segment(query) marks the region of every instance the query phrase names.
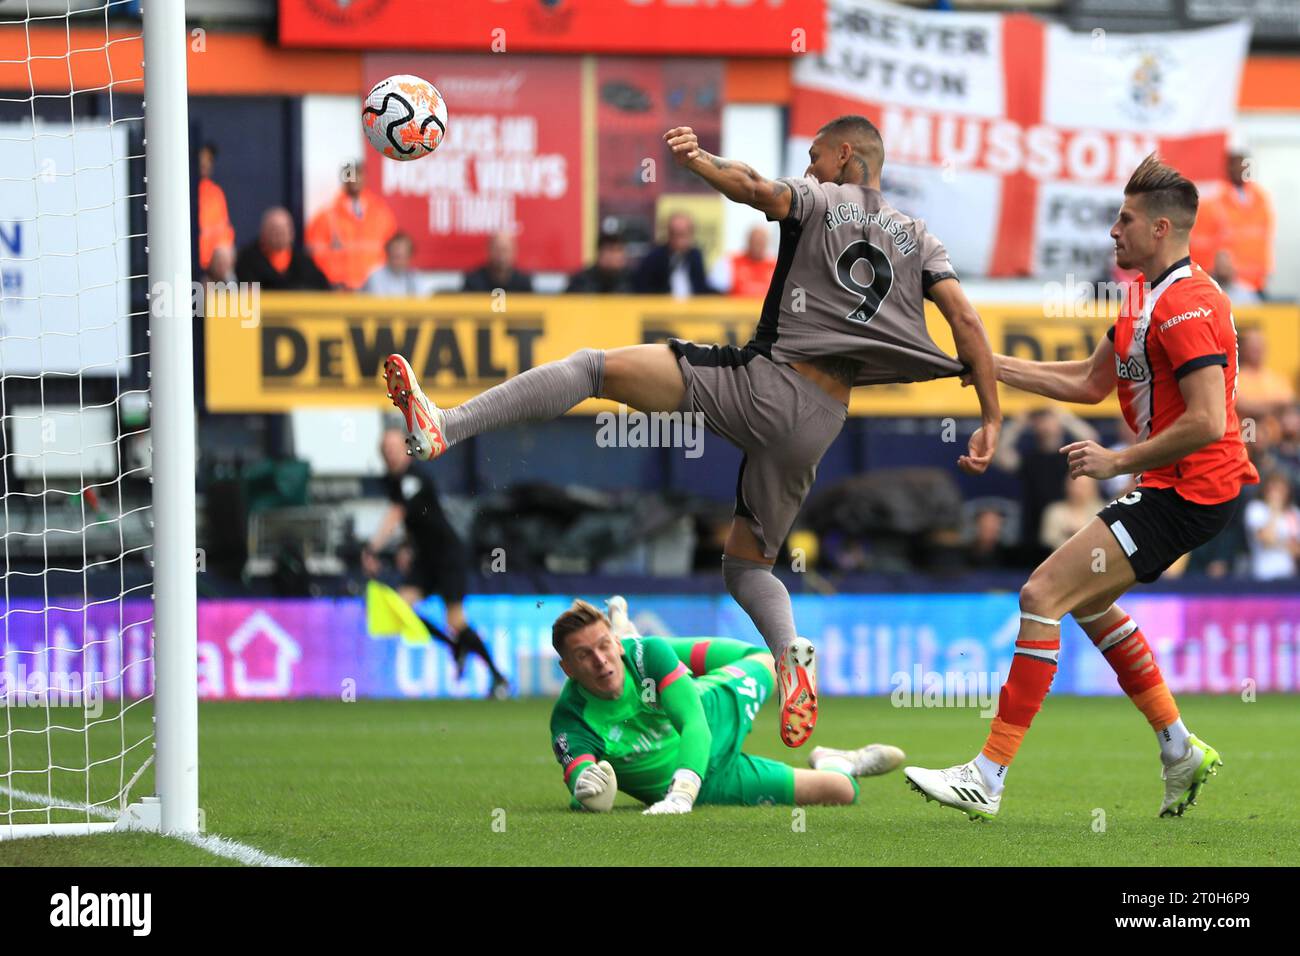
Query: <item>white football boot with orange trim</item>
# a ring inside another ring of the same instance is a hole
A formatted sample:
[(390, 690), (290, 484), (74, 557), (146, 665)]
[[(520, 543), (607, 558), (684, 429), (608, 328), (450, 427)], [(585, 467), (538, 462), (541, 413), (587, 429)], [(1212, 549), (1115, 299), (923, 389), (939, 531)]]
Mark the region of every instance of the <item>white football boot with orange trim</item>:
[(384, 368), (388, 396), (404, 416), (408, 433), (406, 440), (408, 453), (420, 460), (426, 461), (437, 457), (445, 451), (447, 446), (442, 429), (442, 412), (423, 393), (408, 362), (400, 354), (390, 354), (385, 361)]
[(787, 647), (777, 662), (777, 683), (782, 699), (779, 721), (781, 739), (786, 746), (793, 748), (801, 746), (810, 738), (817, 721), (817, 710), (815, 650), (810, 640), (798, 636)]

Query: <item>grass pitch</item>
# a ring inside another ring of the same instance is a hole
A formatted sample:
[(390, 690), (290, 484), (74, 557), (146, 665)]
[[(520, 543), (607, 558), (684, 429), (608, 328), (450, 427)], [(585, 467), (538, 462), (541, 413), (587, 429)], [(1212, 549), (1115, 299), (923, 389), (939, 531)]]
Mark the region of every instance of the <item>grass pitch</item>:
[[(201, 800), (209, 832), (312, 865), (1004, 865), (1300, 865), (1292, 802), (1300, 787), (1300, 706), (1283, 695), (1245, 704), (1237, 697), (1185, 697), (1179, 701), (1189, 727), (1219, 749), (1226, 764), (1183, 819), (1156, 818), (1162, 791), (1157, 744), (1142, 716), (1124, 699), (1049, 697), (1013, 769), (1000, 815), (992, 824), (975, 823), (908, 790), (900, 772), (863, 780), (858, 805), (832, 808), (700, 808), (686, 817), (643, 818), (635, 801), (621, 795), (612, 814), (571, 813), (548, 738), (549, 700), (209, 703), (201, 705)], [(877, 741), (898, 744), (919, 766), (947, 766), (969, 758), (982, 743), (987, 724), (974, 710), (893, 708), (887, 699), (827, 698), (813, 743), (849, 747)], [(229, 863), (188, 844), (151, 835), (116, 835), (0, 841), (0, 865), (217, 865)], [(85, 800), (86, 774), (59, 772), (54, 777), (0, 774), (0, 784)], [(746, 750), (804, 765), (807, 750), (787, 751), (777, 739), (774, 707), (758, 719)], [(92, 734), (92, 756), (112, 755), (123, 731), (142, 733), (150, 716), (143, 706)], [(14, 768), (39, 769), (49, 765), (46, 736), (9, 733)], [(56, 764), (84, 767), (86, 745), (81, 733), (59, 733), (50, 738)], [(101, 800), (120, 784), (115, 762), (96, 769), (90, 793)], [(10, 726), (44, 726), (45, 711), (10, 710)], [(9, 823), (10, 796), (0, 791), (0, 825)], [(133, 793), (152, 792), (150, 774)]]

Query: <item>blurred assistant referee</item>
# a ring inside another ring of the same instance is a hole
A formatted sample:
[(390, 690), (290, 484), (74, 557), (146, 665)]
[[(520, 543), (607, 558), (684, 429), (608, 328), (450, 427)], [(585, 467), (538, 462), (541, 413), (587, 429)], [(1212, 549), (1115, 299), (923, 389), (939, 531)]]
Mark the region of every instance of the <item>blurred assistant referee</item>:
[(432, 478), (412, 467), (412, 460), (406, 453), (404, 432), (386, 429), (379, 446), (386, 466), (385, 486), (391, 505), (374, 536), (362, 551), (362, 565), (366, 575), (377, 577), (382, 567), (379, 557), (400, 524), (405, 527), (406, 539), (398, 551), (395, 562), (405, 581), (397, 591), (414, 610), (429, 593), (441, 595), (446, 607), (446, 631), (417, 610), (417, 615), (434, 637), (450, 646), (456, 661), (458, 681), (463, 675), (466, 662), (471, 654), (481, 657), (492, 675), (491, 696), (499, 699), (509, 696), (509, 683), (496, 665), (480, 635), (467, 622), (462, 605), (466, 591), (466, 551), (443, 512)]

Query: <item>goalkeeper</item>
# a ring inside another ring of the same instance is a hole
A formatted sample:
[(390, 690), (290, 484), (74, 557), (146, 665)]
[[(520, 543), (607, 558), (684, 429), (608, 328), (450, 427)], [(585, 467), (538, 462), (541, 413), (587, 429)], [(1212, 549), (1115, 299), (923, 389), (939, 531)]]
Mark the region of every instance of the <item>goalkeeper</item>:
[(796, 769), (780, 762), (743, 753), (741, 747), (759, 710), (775, 688), (774, 661), (766, 649), (735, 640), (641, 637), (626, 616), (626, 601), (617, 596), (609, 601), (610, 616), (585, 601), (577, 601), (553, 622), (553, 644), (568, 679), (552, 712), (550, 736), (575, 806), (602, 812), (611, 808), (618, 789), (650, 805), (647, 814), (688, 813), (695, 804), (752, 805), (850, 804), (858, 799), (857, 777), (884, 773), (901, 765), (905, 755), (897, 747), (875, 744), (851, 752), (817, 746), (810, 756), (811, 770)]

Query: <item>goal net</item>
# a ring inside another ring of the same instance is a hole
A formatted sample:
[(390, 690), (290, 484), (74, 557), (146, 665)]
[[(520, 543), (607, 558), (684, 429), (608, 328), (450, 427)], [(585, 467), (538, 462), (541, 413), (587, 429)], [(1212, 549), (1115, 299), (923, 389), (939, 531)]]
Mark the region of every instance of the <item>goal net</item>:
[(0, 485), (3, 496), (3, 608), (0, 624), (0, 839), (128, 828), (192, 830), (197, 826), (197, 733), (194, 672), (193, 397), (184, 9), (181, 0), (27, 0), (0, 4)]

